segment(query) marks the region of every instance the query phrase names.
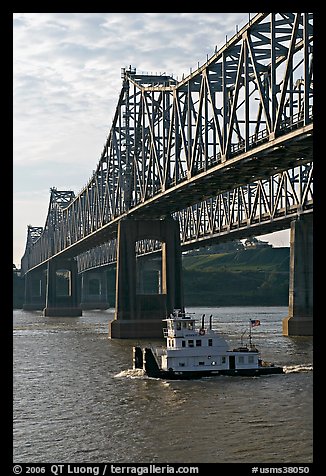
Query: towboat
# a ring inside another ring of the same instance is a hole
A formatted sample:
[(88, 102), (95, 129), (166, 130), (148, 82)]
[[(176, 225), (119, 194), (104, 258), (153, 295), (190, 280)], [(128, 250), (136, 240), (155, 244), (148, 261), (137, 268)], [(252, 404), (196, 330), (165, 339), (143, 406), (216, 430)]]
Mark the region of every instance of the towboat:
[(283, 368), (263, 361), (257, 348), (252, 342), (251, 328), (261, 324), (259, 320), (249, 320), (249, 342), (243, 345), (243, 333), (241, 337), (240, 346), (230, 349), (224, 337), (212, 329), (212, 314), (209, 318), (209, 324), (205, 326), (205, 314), (202, 317), (200, 326), (196, 325), (197, 319), (189, 313), (176, 310), (167, 318), (163, 320), (167, 324), (162, 333), (166, 340), (166, 346), (150, 346), (142, 348), (138, 345), (133, 347), (133, 369), (142, 369), (147, 376), (155, 378), (172, 379), (191, 379), (221, 375), (238, 376), (255, 376), (284, 373)]

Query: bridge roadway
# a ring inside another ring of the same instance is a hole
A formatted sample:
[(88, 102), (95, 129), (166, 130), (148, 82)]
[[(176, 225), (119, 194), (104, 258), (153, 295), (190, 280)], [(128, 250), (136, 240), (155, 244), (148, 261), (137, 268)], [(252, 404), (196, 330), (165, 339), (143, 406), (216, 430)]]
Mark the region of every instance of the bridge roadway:
[[(98, 246), (117, 236), (117, 225), (122, 218), (147, 219), (156, 219), (180, 211), (205, 199), (215, 196), (217, 190), (221, 193), (251, 182), (268, 177), (277, 171), (284, 171), (292, 167), (312, 161), (313, 124), (310, 125), (288, 133), (281, 137), (270, 141), (248, 152), (243, 153), (193, 177), (163, 192), (159, 193), (145, 202), (138, 205), (129, 211), (123, 213), (100, 228), (60, 251), (55, 255), (62, 258), (75, 257), (88, 250)], [(35, 266), (44, 265), (52, 256)], [(275, 231), (276, 223), (272, 227)]]
[[(256, 235), (266, 234), (290, 228), (291, 222), (300, 217), (313, 213), (313, 162), (282, 172), (278, 173), (268, 179), (262, 180), (222, 193), (217, 196), (191, 206), (173, 214), (173, 218), (179, 222), (181, 247), (183, 251), (226, 241), (232, 239), (241, 239)], [(115, 238), (77, 256), (78, 273), (92, 269), (116, 263), (117, 255), (117, 243)], [(137, 255), (148, 255), (161, 251), (161, 244), (153, 240), (144, 240), (136, 244)]]
[(259, 13), (218, 51), (199, 68), (179, 82), (168, 76), (153, 76), (138, 74), (131, 67), (122, 71), (123, 83), (111, 129), (98, 165), (88, 183), (76, 198), (73, 192), (67, 192), (65, 201), (54, 201), (61, 193), (52, 188), (48, 217), (44, 229), (40, 229), (39, 238), (28, 242), (22, 262), (23, 273), (28, 273), (50, 262), (75, 257), (114, 238), (123, 219), (136, 220), (162, 219), (217, 195), (311, 162), (313, 158), (313, 75), (312, 71), (313, 35), (313, 16), (309, 13)]
[[(57, 253), (57, 256), (62, 256), (66, 258), (78, 256), (87, 250), (94, 248), (116, 237), (118, 223), (122, 218), (147, 219), (154, 219), (177, 212), (206, 199), (215, 196), (214, 192), (219, 191), (220, 194), (242, 185), (272, 176), (275, 172), (280, 173), (294, 167), (311, 162), (313, 158), (313, 122), (307, 126), (301, 127), (299, 121), (288, 128), (299, 127), (293, 131), (285, 132), (282, 136), (264, 143), (247, 152), (244, 152), (192, 177), (156, 195), (110, 221), (110, 222)], [(284, 228), (288, 226), (283, 224), (279, 225), (275, 222), (268, 227), (266, 232)], [(35, 266), (44, 265), (51, 256)], [(28, 270), (35, 269), (32, 265)], [(267, 229), (267, 223), (263, 228)]]

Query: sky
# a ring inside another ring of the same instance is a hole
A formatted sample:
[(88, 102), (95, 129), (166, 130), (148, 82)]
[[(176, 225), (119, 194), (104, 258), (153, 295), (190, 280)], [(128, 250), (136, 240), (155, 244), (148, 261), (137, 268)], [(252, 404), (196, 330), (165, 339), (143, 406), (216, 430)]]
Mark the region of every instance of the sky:
[[(20, 268), (20, 261), (24, 253), (28, 226), (44, 226), (47, 214), (51, 186), (61, 190), (73, 190), (77, 196), (87, 182), (97, 165), (109, 132), (122, 84), (121, 68), (132, 66), (139, 72), (154, 74), (164, 73), (178, 79), (194, 70), (218, 49), (224, 45), (226, 36), (230, 39), (249, 19), (249, 13), (113, 13), (13, 13), (13, 263)], [(289, 246), (289, 229), (269, 235), (264, 235), (258, 238), (277, 246)]]

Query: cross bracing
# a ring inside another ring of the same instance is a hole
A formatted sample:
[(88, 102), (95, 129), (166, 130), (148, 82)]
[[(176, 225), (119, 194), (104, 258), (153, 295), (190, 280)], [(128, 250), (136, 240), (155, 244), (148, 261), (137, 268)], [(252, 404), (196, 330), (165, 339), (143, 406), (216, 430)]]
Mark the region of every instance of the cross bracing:
[[(313, 213), (313, 164), (312, 162), (275, 174), (269, 178), (250, 183), (222, 193), (218, 196), (207, 199), (174, 214), (174, 218), (178, 220), (180, 225), (181, 245), (183, 250), (219, 242), (226, 238), (244, 238), (257, 233), (262, 234), (272, 230), (288, 229), (290, 221), (302, 214)], [(79, 255), (77, 259), (79, 273), (89, 269), (116, 263), (116, 238)], [(155, 240), (143, 240), (136, 243), (138, 255), (150, 254), (161, 249), (161, 243)]]
[[(209, 224), (213, 217), (206, 211), (220, 196), (219, 206), (231, 223), (230, 213), (241, 215), (253, 227), (252, 214), (244, 204), (245, 186), (250, 196), (252, 183), (257, 184), (261, 204), (271, 213), (272, 205), (267, 206), (264, 183), (279, 173), (290, 173), (297, 165), (312, 163), (313, 108), (313, 15), (309, 13), (260, 13), (198, 69), (178, 82), (168, 76), (138, 75), (135, 68), (124, 69), (122, 87), (111, 128), (97, 167), (88, 183), (78, 195), (68, 192), (68, 200), (58, 203), (52, 189), (46, 224), (39, 238), (29, 244), (22, 260), (22, 267), (25, 271), (41, 264), (58, 254), (77, 256), (114, 238), (118, 220), (127, 217), (141, 218), (148, 217), (157, 218), (172, 214), (178, 217), (182, 228), (182, 220), (188, 220), (196, 214), (200, 217), (206, 216)], [(208, 225), (200, 220), (193, 225), (199, 232)], [(258, 203), (249, 206), (259, 209)]]

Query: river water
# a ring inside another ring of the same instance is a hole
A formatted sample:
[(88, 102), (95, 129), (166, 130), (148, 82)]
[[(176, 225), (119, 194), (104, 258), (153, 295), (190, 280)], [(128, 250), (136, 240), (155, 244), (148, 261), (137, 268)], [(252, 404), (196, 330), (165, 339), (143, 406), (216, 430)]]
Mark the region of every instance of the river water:
[(108, 339), (108, 323), (113, 317), (113, 311), (85, 311), (80, 318), (55, 318), (43, 317), (41, 312), (13, 311), (14, 344), (13, 369), (14, 399), (13, 406), (14, 462), (45, 463), (243, 463), (309, 463), (313, 461), (313, 355), (313, 337), (282, 337), (282, 319), (288, 313), (285, 307), (223, 307), (219, 308), (186, 308), (199, 316), (213, 314), (213, 328), (221, 331), (231, 344), (238, 344), (250, 318), (261, 320), (261, 326), (253, 328), (253, 342), (260, 350), (264, 359), (286, 367), (286, 374), (255, 377), (234, 377), (220, 376), (192, 381), (169, 381), (147, 378), (132, 370), (132, 347), (137, 341)]

